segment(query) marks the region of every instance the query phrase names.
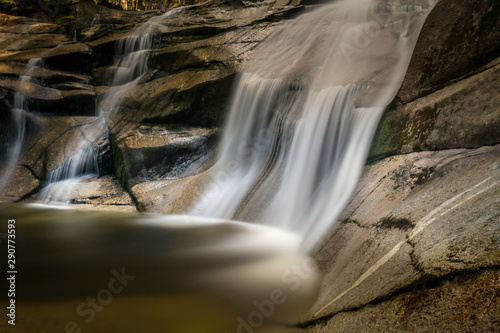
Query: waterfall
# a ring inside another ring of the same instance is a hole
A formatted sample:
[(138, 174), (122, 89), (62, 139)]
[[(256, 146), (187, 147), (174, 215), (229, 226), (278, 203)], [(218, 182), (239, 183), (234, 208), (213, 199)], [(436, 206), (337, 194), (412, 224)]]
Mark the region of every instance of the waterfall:
[(42, 66), (43, 62), (42, 58), (33, 58), (28, 63), (25, 74), (20, 77), (20, 84), (21, 88), (15, 92), (12, 112), (16, 129), (16, 136), (13, 145), (7, 158), (7, 162), (4, 167), (2, 176), (0, 178), (0, 193), (7, 184), (15, 169), (17, 163), (21, 154), (26, 132), (26, 114), (29, 110), (26, 96), (24, 92), (29, 90), (29, 85), (32, 79), (33, 72), (38, 68)]
[[(253, 210), (254, 220), (300, 234), (306, 251), (312, 251), (328, 231), (335, 227), (335, 221), (349, 200), (361, 175), (373, 136), (383, 111), (395, 96), (402, 82), (420, 31), (427, 15), (433, 7), (435, 0), (396, 1), (389, 0), (341, 0), (282, 24), (255, 52), (246, 64), (235, 88), (227, 122), (223, 133), (218, 161), (214, 167), (213, 180), (190, 212), (195, 215), (229, 219), (238, 217), (241, 211)], [(260, 202), (257, 206), (262, 212), (256, 214), (251, 202)]]
[(165, 13), (159, 16), (153, 17), (146, 22), (138, 26), (132, 31), (131, 35), (117, 41), (115, 49), (114, 71), (111, 87), (99, 104), (99, 116), (104, 119), (108, 119), (120, 106), (121, 101), (139, 82), (142, 77), (148, 70), (149, 53), (153, 46), (154, 37), (155, 33), (159, 30), (158, 26), (167, 18), (177, 14), (183, 9), (177, 8)]
[[(167, 17), (179, 12), (179, 8), (153, 18), (139, 25), (132, 31), (131, 35), (118, 40), (115, 47), (114, 64), (110, 70), (114, 71), (110, 89), (103, 97), (98, 106), (98, 119), (92, 128), (86, 130), (87, 136), (96, 137), (96, 133), (107, 132), (107, 121), (119, 108), (123, 99), (139, 82), (142, 77), (148, 70), (149, 53), (153, 45), (153, 36), (159, 23)], [(52, 201), (68, 201), (63, 198), (78, 184), (79, 180), (91, 176), (95, 176), (98, 171), (98, 165), (96, 155), (90, 142), (87, 147), (80, 149), (59, 167), (46, 175), (46, 186), (41, 192), (37, 199), (45, 202)]]

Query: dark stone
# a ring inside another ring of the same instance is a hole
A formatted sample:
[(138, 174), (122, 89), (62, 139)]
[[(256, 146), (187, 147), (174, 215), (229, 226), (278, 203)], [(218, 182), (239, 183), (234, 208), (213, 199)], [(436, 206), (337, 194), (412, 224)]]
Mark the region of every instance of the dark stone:
[(429, 15), (421, 33), (411, 60), (405, 79), (399, 92), (398, 97), (403, 103), (407, 103), (450, 84), (450, 82), (464, 75), (469, 75), (496, 58), (500, 57), (500, 2), (496, 0), (465, 0), (461, 1), (449, 0), (440, 0)]

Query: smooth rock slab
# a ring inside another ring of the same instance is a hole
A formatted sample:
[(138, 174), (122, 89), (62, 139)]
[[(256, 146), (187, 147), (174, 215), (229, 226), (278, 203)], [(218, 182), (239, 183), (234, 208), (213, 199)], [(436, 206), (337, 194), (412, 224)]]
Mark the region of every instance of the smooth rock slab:
[(334, 234), (319, 251), (317, 257), (324, 275), (320, 297), (305, 321), (320, 318), (377, 301), (413, 287), (448, 276), (500, 266), (500, 194), (500, 145), (470, 150), (456, 150), (416, 153), (388, 158), (366, 168), (356, 193), (341, 217), (342, 222)]

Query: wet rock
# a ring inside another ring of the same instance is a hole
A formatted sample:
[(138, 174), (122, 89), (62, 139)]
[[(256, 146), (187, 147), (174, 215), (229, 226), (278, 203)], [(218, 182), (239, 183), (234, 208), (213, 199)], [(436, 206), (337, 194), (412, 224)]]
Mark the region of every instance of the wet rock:
[[(59, 167), (79, 150), (91, 147), (99, 157), (107, 150), (100, 151), (100, 147), (107, 147), (103, 142), (107, 136), (106, 128), (100, 119), (92, 117), (41, 117), (33, 115), (27, 115), (27, 137), (17, 164), (29, 170), (30, 174), (25, 172), (12, 175), (8, 186), (3, 193), (14, 201), (20, 199), (30, 192), (32, 194), (39, 190), (37, 182), (27, 180), (33, 178), (39, 181), (45, 181), (48, 174)], [(109, 146), (106, 155), (102, 155), (101, 161), (111, 161)], [(104, 166), (99, 166), (101, 170), (106, 170)], [(27, 177), (25, 189), (25, 182), (24, 177)], [(107, 170), (111, 169), (108, 164)]]
[(26, 64), (15, 62), (10, 62), (8, 63), (0, 63), (0, 75), (12, 79), (24, 75), (30, 75), (35, 82), (42, 82), (49, 87), (52, 85), (63, 84), (68, 83), (66, 84), (78, 83), (85, 84), (90, 80), (90, 76), (82, 75), (75, 73), (48, 69), (39, 67), (29, 70), (27, 68)]
[(44, 87), (34, 83), (28, 82), (23, 82), (11, 80), (0, 80), (0, 87), (11, 107), (14, 105), (14, 97), (17, 92), (21, 92), (26, 98), (28, 109), (32, 112), (37, 112), (50, 115), (76, 115), (87, 115), (94, 116), (96, 113), (95, 107), (96, 101), (96, 92), (88, 90), (65, 90), (61, 91), (56, 89)]
[(13, 61), (22, 62), (26, 62), (33, 58), (45, 58), (44, 63), (47, 67), (58, 70), (68, 71), (76, 73), (89, 73), (92, 56), (92, 50), (88, 45), (80, 43), (68, 43), (59, 45), (53, 48), (39, 48), (21, 51), (7, 52), (0, 54), (0, 61), (5, 62)]
[[(55, 195), (52, 204), (63, 203), (69, 202), (72, 207), (80, 209), (90, 208), (91, 209), (101, 208), (113, 210), (128, 211), (136, 211), (130, 196), (125, 192), (114, 178), (110, 176), (100, 178), (92, 177), (86, 177), (78, 181), (78, 185), (71, 188), (64, 187), (64, 182), (56, 183), (50, 185), (50, 192)], [(36, 195), (25, 202), (36, 200), (38, 196)]]
[(73, 43), (71, 44), (66, 44), (52, 49), (48, 55), (44, 57), (44, 63), (50, 68), (78, 73), (90, 73), (91, 67), (92, 67), (93, 55), (91, 48), (84, 44), (80, 43)]
[(147, 123), (183, 124), (193, 126), (219, 126), (227, 107), (229, 94), (234, 77), (228, 70), (203, 70), (185, 71), (160, 78), (144, 84), (138, 85), (130, 94), (126, 102), (129, 109), (125, 108), (124, 112), (131, 111), (134, 105), (140, 108), (134, 114), (134, 121), (141, 121)]

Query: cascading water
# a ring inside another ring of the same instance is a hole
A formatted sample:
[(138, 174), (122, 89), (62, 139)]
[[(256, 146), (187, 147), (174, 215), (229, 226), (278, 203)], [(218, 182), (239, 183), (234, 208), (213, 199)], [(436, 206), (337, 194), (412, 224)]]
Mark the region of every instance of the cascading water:
[(119, 40), (116, 45), (116, 54), (113, 68), (114, 72), (110, 90), (105, 94), (98, 107), (100, 117), (107, 120), (120, 107), (121, 99), (138, 84), (141, 78), (148, 70), (148, 63), (150, 50), (153, 46), (154, 35), (158, 29), (158, 25), (167, 18), (179, 13), (182, 8), (177, 8), (169, 11), (159, 16), (153, 18), (135, 28), (132, 35)]
[[(278, 228), (188, 216), (114, 215), (108, 212), (70, 212), (12, 205), (0, 212), (5, 221), (22, 213), (22, 222), (17, 226), (19, 234), (26, 235), (17, 255), (22, 258), (23, 270), (19, 299), (32, 314), (30, 324), (36, 322), (47, 331), (66, 322), (73, 324), (75, 314), (98, 290), (97, 299), (105, 297), (120, 269), (130, 287), (117, 297), (111, 297), (113, 304), (97, 314), (98, 319), (89, 323), (78, 318), (89, 331), (108, 332), (111, 323), (119, 332), (160, 331), (166, 328), (174, 332), (262, 332), (285, 332), (294, 325), (314, 299), (318, 276), (315, 269), (305, 257), (304, 252), (311, 251), (332, 225), (352, 193), (363, 167), (373, 133), (384, 108), (393, 98), (402, 80), (420, 29), (433, 4), (434, 0), (341, 0), (279, 26), (246, 64), (235, 88), (230, 113), (222, 139), (214, 180), (192, 211), (196, 215), (230, 218), (241, 216), (256, 206), (266, 209), (253, 219)], [(145, 50), (152, 47), (148, 32), (119, 43), (113, 85), (99, 105), (101, 125), (105, 127), (110, 115), (120, 106), (120, 100), (147, 70)], [(92, 168), (93, 160), (82, 157), (92, 151), (86, 149), (46, 177), (52, 181), (73, 177)]]
[[(167, 17), (177, 13), (180, 9), (176, 9), (151, 19), (135, 28), (132, 35), (116, 41), (114, 66), (109, 70), (113, 71), (111, 86), (100, 102), (98, 108), (98, 119), (85, 135), (95, 137), (97, 133), (107, 133), (107, 122), (112, 114), (118, 110), (123, 97), (138, 84), (141, 78), (148, 70), (148, 56), (153, 44), (153, 36), (156, 29), (156, 25)], [(64, 196), (72, 190), (83, 178), (95, 176), (98, 171), (98, 165), (94, 150), (90, 144), (86, 147), (79, 150), (57, 169), (49, 173), (46, 177), (47, 185), (41, 192), (37, 199), (45, 202), (56, 201), (65, 201)], [(95, 134), (89, 133), (91, 131)]]
[(342, 0), (283, 24), (255, 51), (235, 89), (227, 123), (221, 142), (220, 156), (215, 168), (214, 180), (190, 213), (197, 215), (231, 219), (250, 207), (253, 200), (267, 201), (267, 205), (255, 220), (300, 234), (303, 238), (304, 250), (311, 251), (334, 224), (335, 220), (349, 200), (361, 174), (376, 127), (384, 109), (394, 97), (401, 84), (420, 30), (435, 1), (431, 0), (398, 1), (386, 0)]
[(32, 79), (33, 71), (37, 68), (42, 66), (43, 62), (42, 58), (34, 58), (29, 61), (26, 69), (26, 73), (20, 77), (20, 81), (21, 89), (15, 92), (12, 113), (15, 121), (16, 133), (14, 142), (7, 159), (7, 162), (4, 166), (2, 175), (0, 179), (0, 192), (3, 190), (13, 173), (21, 153), (26, 132), (26, 114), (29, 110), (27, 99), (24, 93), (24, 89), (29, 89), (29, 84)]

